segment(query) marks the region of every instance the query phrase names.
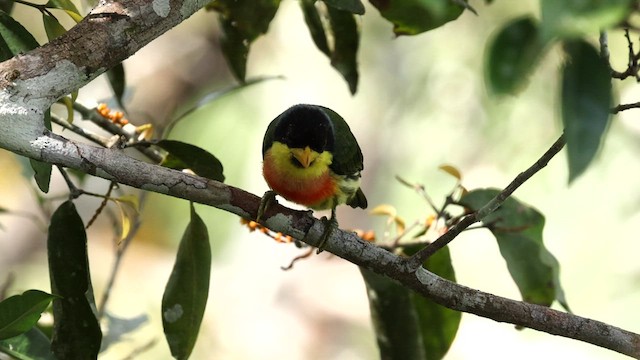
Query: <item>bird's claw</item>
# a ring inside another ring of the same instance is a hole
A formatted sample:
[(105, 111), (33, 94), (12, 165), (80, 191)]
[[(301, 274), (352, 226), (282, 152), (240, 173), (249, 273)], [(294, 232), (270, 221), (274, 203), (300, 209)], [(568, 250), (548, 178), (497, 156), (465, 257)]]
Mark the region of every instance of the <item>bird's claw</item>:
[(261, 220), (265, 212), (272, 206), (278, 203), (276, 199), (276, 193), (271, 190), (267, 190), (261, 199), (256, 218), (256, 222), (260, 223)]
[(323, 234), (320, 241), (318, 245), (316, 254), (320, 254), (324, 249), (325, 244), (332, 234), (334, 230), (338, 228), (338, 223), (335, 217), (335, 208), (332, 212), (332, 215), (330, 219), (324, 217), (320, 220), (324, 223), (325, 227)]

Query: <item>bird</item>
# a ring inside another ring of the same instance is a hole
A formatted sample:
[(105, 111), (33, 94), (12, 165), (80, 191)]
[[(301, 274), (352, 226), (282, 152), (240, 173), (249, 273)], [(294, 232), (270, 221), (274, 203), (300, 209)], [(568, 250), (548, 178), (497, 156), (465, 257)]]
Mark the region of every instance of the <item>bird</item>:
[(273, 120), (269, 125), (264, 136), (262, 149), (263, 161), (263, 176), (270, 189), (262, 198), (257, 218), (259, 222), (265, 210), (274, 203), (276, 194), (290, 201), (314, 210), (331, 210), (331, 218), (322, 217), (326, 228), (318, 245), (318, 253), (322, 252), (324, 246), (334, 229), (339, 228), (336, 216), (336, 207), (343, 204), (356, 208), (367, 209), (367, 199), (360, 187), (361, 175), (363, 168), (363, 155), (356, 139), (345, 120), (338, 114), (329, 108), (317, 105), (297, 104), (287, 109)]

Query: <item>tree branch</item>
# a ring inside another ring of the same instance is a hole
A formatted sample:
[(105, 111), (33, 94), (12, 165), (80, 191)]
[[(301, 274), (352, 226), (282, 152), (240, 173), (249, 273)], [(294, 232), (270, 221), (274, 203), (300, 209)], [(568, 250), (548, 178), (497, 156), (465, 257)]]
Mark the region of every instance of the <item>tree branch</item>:
[[(392, 278), (424, 296), (448, 308), (549, 333), (587, 342), (630, 356), (640, 358), (640, 335), (597, 321), (551, 309), (546, 307), (500, 297), (448, 281), (420, 267), (416, 271), (411, 258), (403, 258), (363, 240), (351, 233), (336, 229), (325, 245), (325, 250), (351, 262)], [(42, 161), (73, 168), (123, 184), (180, 198), (215, 207), (230, 212), (247, 219), (255, 219), (260, 201), (259, 197), (232, 186), (174, 170), (138, 161), (117, 150), (100, 148), (86, 144), (76, 143), (51, 133), (47, 133), (32, 142), (34, 149), (26, 155)], [(274, 204), (264, 215), (265, 225), (274, 231), (289, 235), (312, 246), (318, 246), (324, 232), (324, 223), (303, 211), (298, 211)], [(552, 147), (529, 169), (521, 174), (503, 192), (505, 197), (545, 165), (550, 158), (562, 148), (564, 138), (560, 137)], [(497, 202), (491, 202), (488, 207), (496, 206)]]
[(563, 133), (556, 141), (535, 163), (523, 172), (517, 175), (515, 179), (488, 203), (477, 211), (462, 218), (462, 220), (455, 225), (433, 242), (412, 256), (411, 260), (412, 268), (417, 269), (432, 255), (437, 251), (448, 244), (464, 230), (473, 224), (480, 221), (497, 209), (519, 187), (536, 173), (546, 166), (551, 159), (564, 147), (566, 141)]

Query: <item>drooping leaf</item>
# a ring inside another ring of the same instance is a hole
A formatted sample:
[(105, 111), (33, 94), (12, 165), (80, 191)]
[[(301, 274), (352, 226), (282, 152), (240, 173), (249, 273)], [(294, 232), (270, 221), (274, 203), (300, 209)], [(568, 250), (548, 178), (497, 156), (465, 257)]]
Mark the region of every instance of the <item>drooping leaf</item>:
[(126, 83), (125, 72), (123, 64), (119, 62), (119, 64), (108, 70), (106, 73), (116, 101), (121, 108), (124, 108), (123, 103), (123, 97), (126, 87)]
[(330, 58), (332, 66), (343, 76), (349, 87), (351, 94), (356, 94), (359, 77), (357, 65), (357, 53), (359, 45), (359, 29), (354, 15), (349, 12), (328, 7), (329, 24), (331, 28), (333, 39), (333, 47)]
[(221, 40), (221, 46), (224, 54), (236, 78), (241, 81), (244, 81), (246, 76), (246, 66), (250, 45), (257, 37), (267, 32), (270, 23), (275, 15), (281, 0), (217, 0), (208, 4), (206, 8), (209, 10), (215, 10), (220, 14), (222, 29), (224, 35)]
[(211, 265), (211, 252), (208, 234), (206, 226), (197, 214), (191, 203), (191, 220), (186, 229), (178, 249), (176, 260), (162, 299), (162, 318), (165, 336), (174, 358), (187, 360), (195, 344), (203, 317), (208, 296)]
[(459, 181), (462, 179), (462, 175), (460, 171), (456, 167), (452, 165), (444, 164), (445, 165), (441, 165), (437, 168), (452, 176)]
[(13, 55), (33, 49), (39, 46), (38, 42), (35, 39), (20, 23), (16, 21), (8, 14), (0, 11), (0, 35), (10, 50)]
[(169, 153), (160, 165), (170, 168), (180, 170), (189, 169), (198, 175), (217, 181), (223, 182), (225, 178), (223, 174), (223, 167), (221, 163), (215, 156), (204, 150), (196, 146), (182, 142), (173, 140), (160, 140), (151, 143), (160, 147)]
[(346, 81), (352, 94), (356, 93), (359, 76), (357, 66), (357, 53), (359, 45), (359, 28), (356, 22), (355, 16), (349, 11), (342, 10), (329, 6), (324, 7), (316, 5), (315, 0), (302, 0), (300, 3), (308, 29), (313, 40), (319, 50), (329, 57), (331, 64), (343, 77)]
[(577, 38), (586, 35), (594, 35), (613, 26), (618, 24), (628, 16), (633, 10), (632, 4), (633, 0), (566, 0), (562, 1), (552, 0), (541, 0), (541, 14), (542, 18), (541, 27), (542, 34), (545, 39), (549, 39), (553, 37), (566, 38)]
[[(461, 318), (461, 313), (444, 307), (409, 290), (389, 278), (374, 273), (361, 267), (361, 272), (366, 283), (371, 313), (380, 352), (380, 359), (442, 359), (454, 340)], [(433, 255), (424, 265), (426, 269), (452, 281), (456, 281), (448, 248), (445, 247)], [(413, 245), (404, 249), (409, 256), (421, 247)]]
[(464, 11), (464, 7), (457, 4), (453, 1), (449, 0), (399, 0), (395, 1), (383, 0), (369, 0), (380, 12), (383, 17), (394, 24), (393, 32), (397, 35), (414, 35), (434, 29), (443, 25), (450, 21), (457, 19)]
[[(555, 258), (544, 245), (543, 238), (544, 216), (536, 209), (514, 198), (510, 197), (494, 212), (482, 220), (496, 238), (501, 254), (505, 260), (510, 274), (518, 288), (524, 301), (549, 307), (555, 299), (568, 310), (568, 306), (559, 280), (559, 264)], [(497, 189), (477, 189), (469, 192), (461, 198), (460, 203), (474, 211), (478, 210), (496, 196), (501, 191)]]
[(13, 337), (26, 332), (36, 324), (39, 319), (42, 312), (48, 307), (49, 303), (53, 300), (54, 296), (38, 290), (29, 290), (20, 295), (12, 296), (0, 302), (0, 339), (5, 339)]
[(50, 181), (52, 170), (52, 166), (51, 164), (32, 159), (29, 158), (31, 166), (35, 173), (34, 177), (38, 186), (42, 192), (47, 193), (49, 190)]
[(138, 218), (139, 212), (139, 198), (134, 195), (125, 195), (120, 197), (113, 199), (116, 203), (120, 211), (121, 228), (120, 241), (124, 240), (129, 234), (131, 230), (132, 224), (132, 219)]
[(50, 0), (44, 5), (48, 8), (52, 8), (64, 10), (76, 23), (80, 22), (83, 18), (77, 8), (71, 0)]
[(62, 35), (67, 31), (60, 23), (57, 18), (48, 14), (43, 12), (42, 14), (45, 31), (47, 35), (48, 40), (50, 41)]
[(51, 343), (52, 351), (60, 359), (95, 359), (99, 351), (102, 336), (100, 328), (88, 298), (92, 296), (89, 268), (87, 254), (87, 239), (83, 223), (72, 201), (65, 201), (52, 215), (47, 244), (51, 285), (53, 294), (62, 297), (53, 301), (54, 326)]
[(354, 14), (362, 15), (366, 12), (363, 4), (360, 0), (322, 0), (329, 6), (339, 10), (347, 11)]
[(55, 357), (51, 351), (50, 339), (35, 326), (25, 333), (5, 340), (0, 340), (0, 353), (4, 353), (9, 355), (18, 360), (55, 360)]
[(535, 20), (530, 17), (524, 17), (513, 21), (501, 28), (488, 45), (485, 60), (485, 81), (490, 91), (498, 95), (513, 94), (522, 89), (528, 82), (530, 76), (543, 54), (545, 46), (540, 36), (538, 26)]
[(583, 41), (565, 42), (564, 47), (569, 59), (562, 69), (562, 118), (567, 144), (567, 151), (569, 167), (569, 183), (574, 180), (585, 171), (596, 155), (602, 142), (611, 117), (610, 110), (612, 102), (612, 92), (610, 72), (607, 64), (602, 60), (593, 46)]

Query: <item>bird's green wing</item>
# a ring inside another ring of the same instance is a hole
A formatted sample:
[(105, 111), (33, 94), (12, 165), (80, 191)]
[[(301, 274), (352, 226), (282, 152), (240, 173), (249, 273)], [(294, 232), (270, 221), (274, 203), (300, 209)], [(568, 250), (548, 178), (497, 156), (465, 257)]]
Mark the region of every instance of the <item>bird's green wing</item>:
[(342, 117), (332, 110), (327, 108), (322, 108), (330, 118), (334, 127), (335, 137), (333, 156), (333, 161), (330, 167), (336, 174), (350, 176), (358, 173), (363, 170), (363, 155), (357, 141), (346, 122)]
[(275, 135), (275, 130), (278, 123), (282, 117), (282, 114), (277, 117), (269, 124), (267, 129), (263, 140), (262, 153), (263, 157), (263, 159), (265, 154), (271, 147), (273, 143)]

